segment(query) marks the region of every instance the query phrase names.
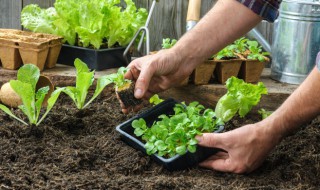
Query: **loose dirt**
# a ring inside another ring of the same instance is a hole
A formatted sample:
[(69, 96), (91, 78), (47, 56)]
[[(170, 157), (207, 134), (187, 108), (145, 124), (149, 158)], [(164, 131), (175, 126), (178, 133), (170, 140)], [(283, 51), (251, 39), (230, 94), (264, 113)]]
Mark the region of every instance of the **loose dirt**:
[[(134, 114), (126, 115), (122, 114), (117, 100), (113, 92), (105, 92), (85, 110), (78, 111), (68, 97), (62, 95), (48, 116), (39, 127), (25, 127), (0, 111), (0, 189), (160, 189), (258, 189), (320, 189), (320, 135), (319, 120), (316, 119), (307, 125), (302, 127), (297, 133), (287, 138), (273, 150), (261, 167), (253, 173), (245, 175), (222, 173), (201, 168), (197, 166), (188, 170), (169, 172), (157, 164), (149, 157), (125, 144), (120, 138), (119, 134), (115, 129), (117, 125), (134, 116)], [(257, 112), (253, 110), (245, 119), (235, 118), (225, 126), (227, 131), (245, 124), (257, 122), (261, 119)], [(20, 117), (24, 117), (19, 110), (12, 110)], [(147, 107), (140, 112), (146, 111)]]

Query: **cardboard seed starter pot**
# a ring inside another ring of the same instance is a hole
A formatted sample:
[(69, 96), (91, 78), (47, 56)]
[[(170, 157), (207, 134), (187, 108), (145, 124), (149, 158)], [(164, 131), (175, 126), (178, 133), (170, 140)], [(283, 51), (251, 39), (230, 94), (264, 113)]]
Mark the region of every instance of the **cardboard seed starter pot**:
[[(164, 114), (170, 115), (174, 114), (174, 107), (178, 102), (173, 99), (169, 99), (153, 107), (147, 111), (132, 118), (121, 124), (116, 127), (116, 129), (120, 134), (123, 141), (134, 148), (141, 151), (147, 155), (145, 147), (144, 148), (145, 143), (141, 141), (141, 139), (134, 134), (134, 128), (131, 126), (133, 121), (140, 118), (144, 119), (149, 127), (156, 121), (158, 120), (158, 116)], [(214, 148), (210, 148), (199, 146), (198, 145), (195, 153), (188, 152), (183, 155), (177, 155), (173, 157), (169, 158), (162, 157), (155, 154), (151, 155), (152, 159), (154, 159), (157, 163), (161, 165), (168, 170), (171, 171), (187, 169), (196, 165), (200, 162), (219, 151), (219, 149)], [(220, 133), (224, 128), (224, 126), (219, 126), (219, 128), (213, 132)]]

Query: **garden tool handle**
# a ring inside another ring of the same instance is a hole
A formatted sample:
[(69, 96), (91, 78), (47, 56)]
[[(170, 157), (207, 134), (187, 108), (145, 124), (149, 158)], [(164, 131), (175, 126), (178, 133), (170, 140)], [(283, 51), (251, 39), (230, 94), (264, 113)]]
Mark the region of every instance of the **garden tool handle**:
[(201, 0), (189, 0), (187, 15), (187, 31), (194, 27), (196, 24), (200, 19), (201, 2)]

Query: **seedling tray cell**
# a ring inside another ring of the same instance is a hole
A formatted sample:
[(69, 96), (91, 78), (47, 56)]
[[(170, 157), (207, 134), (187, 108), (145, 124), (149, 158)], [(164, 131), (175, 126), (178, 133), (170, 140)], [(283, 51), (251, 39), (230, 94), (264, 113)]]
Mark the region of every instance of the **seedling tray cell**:
[[(146, 121), (147, 126), (151, 126), (154, 122), (158, 120), (158, 116), (162, 114), (172, 115), (174, 112), (173, 107), (174, 109), (175, 104), (180, 103), (173, 99), (169, 99), (153, 107), (147, 111), (130, 119), (123, 123), (117, 126), (116, 129), (120, 134), (122, 140), (132, 147), (136, 149), (141, 151), (147, 155), (146, 151), (144, 147), (144, 142), (141, 141), (139, 137), (135, 136), (134, 129), (131, 125), (133, 121), (137, 119), (142, 118)], [(219, 151), (218, 149), (214, 148), (210, 148), (199, 146), (197, 146), (197, 151), (194, 153), (187, 152), (186, 154), (182, 155), (177, 155), (173, 157), (169, 158), (161, 157), (156, 154), (150, 155), (158, 164), (163, 165), (166, 169), (170, 171), (181, 170), (189, 168), (194, 166), (205, 159)], [(219, 126), (219, 128), (213, 132), (220, 133), (224, 128), (224, 126)]]

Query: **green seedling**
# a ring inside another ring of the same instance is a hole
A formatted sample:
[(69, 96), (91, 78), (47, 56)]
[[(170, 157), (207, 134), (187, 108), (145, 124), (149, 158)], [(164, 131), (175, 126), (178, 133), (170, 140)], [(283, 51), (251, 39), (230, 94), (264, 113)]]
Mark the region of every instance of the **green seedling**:
[(201, 105), (197, 102), (191, 102), (188, 106), (184, 103), (180, 104), (176, 104), (174, 108), (174, 115), (169, 116), (164, 114), (159, 116), (159, 120), (153, 123), (152, 126), (148, 127), (145, 120), (141, 118), (133, 121), (131, 126), (135, 129), (134, 132), (135, 135), (142, 138), (142, 140), (146, 142), (145, 146), (147, 154), (157, 154), (160, 156), (168, 157), (172, 157), (176, 155), (183, 155), (188, 151), (192, 153), (196, 152), (196, 146), (198, 142), (195, 138), (196, 135), (200, 135), (206, 132), (212, 132), (217, 129), (218, 125), (222, 124), (221, 120), (215, 118), (215, 112), (211, 109), (206, 109)]
[(262, 108), (257, 112), (261, 115), (262, 119), (262, 120), (270, 116), (273, 112), (274, 111), (268, 111)]
[(247, 59), (254, 60), (258, 60), (262, 62), (266, 61), (267, 60), (266, 56), (271, 54), (268, 52), (264, 52), (262, 51), (262, 47), (260, 46), (259, 45), (257, 41), (247, 41), (249, 51), (250, 51), (247, 57)]
[(162, 45), (162, 49), (169, 49), (175, 45), (177, 41), (176, 39), (165, 38), (164, 40), (163, 38)]
[(40, 113), (45, 97), (49, 90), (48, 86), (41, 88), (36, 92), (36, 85), (38, 81), (40, 76), (40, 72), (39, 68), (34, 65), (30, 64), (24, 64), (18, 71), (17, 76), (17, 80), (11, 80), (10, 85), (14, 91), (18, 94), (22, 101), (22, 105), (19, 106), (19, 108), (28, 118), (29, 124), (24, 121), (13, 114), (10, 109), (0, 103), (0, 109), (15, 119), (22, 123), (26, 125), (34, 125), (38, 126), (43, 120), (52, 108), (54, 105), (62, 90), (60, 89), (55, 90), (48, 99), (46, 111), (39, 120)]
[(159, 97), (158, 94), (155, 94), (149, 99), (149, 103), (155, 105), (156, 105), (164, 101), (164, 100)]
[(98, 97), (98, 96), (108, 84), (112, 83), (112, 81), (105, 77), (100, 77), (97, 81), (97, 83), (95, 91), (93, 95), (90, 100), (86, 103), (85, 103), (89, 89), (92, 85), (94, 81), (94, 71), (90, 71), (86, 64), (79, 59), (77, 58), (74, 63), (77, 72), (76, 79), (76, 86), (69, 86), (61, 88), (63, 92), (67, 94), (74, 102), (76, 105), (78, 109), (83, 109), (87, 107), (94, 99)]

